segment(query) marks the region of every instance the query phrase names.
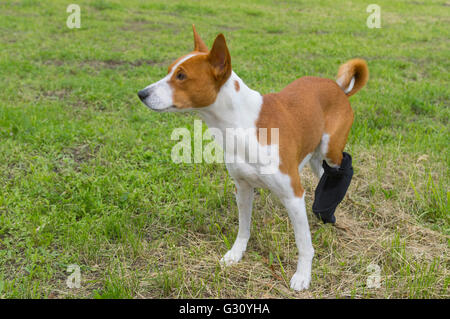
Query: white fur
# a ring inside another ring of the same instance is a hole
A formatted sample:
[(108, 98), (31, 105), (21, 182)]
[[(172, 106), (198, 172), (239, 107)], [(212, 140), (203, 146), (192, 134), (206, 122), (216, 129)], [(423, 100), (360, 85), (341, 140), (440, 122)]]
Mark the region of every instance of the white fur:
[(236, 199), (239, 211), (239, 229), (237, 237), (232, 247), (224, 256), (221, 260), (221, 263), (228, 265), (238, 262), (242, 257), (246, 249), (248, 240), (249, 240), (250, 236), (251, 216), (253, 199), (254, 195), (254, 188), (245, 182), (236, 183), (237, 192), (236, 193)]
[(353, 89), (355, 81), (355, 77), (352, 77), (352, 78), (349, 85), (344, 91), (345, 94), (347, 94)]
[(172, 99), (173, 94), (171, 86), (168, 84), (169, 76), (166, 77), (159, 81), (153, 84), (146, 88), (147, 89), (152, 90), (152, 94), (149, 95), (144, 101), (150, 108), (154, 110), (161, 111), (171, 107), (173, 104), (173, 97)]
[(322, 176), (324, 172), (324, 170), (322, 166), (322, 164), (324, 157), (320, 151), (320, 150), (319, 146), (318, 148), (313, 154), (309, 162), (311, 168), (315, 175), (320, 179)]
[(297, 270), (291, 279), (290, 284), (291, 288), (298, 291), (304, 289), (308, 289), (311, 279), (311, 267), (314, 254), (314, 250), (312, 246), (310, 233), (305, 206), (304, 195), (300, 198), (293, 196), (282, 198), (282, 201), (287, 210), (294, 229), (295, 239), (299, 253), (297, 266)]
[(342, 89), (344, 89), (343, 86), (343, 82), (345, 78), (345, 75), (344, 75), (340, 77), (336, 80), (336, 82)]
[(313, 154), (311, 153), (309, 154), (307, 154), (300, 164), (298, 169), (300, 173), (302, 171), (304, 166), (309, 162)]
[[(325, 133), (322, 137), (321, 142), (316, 153), (316, 159), (322, 161), (324, 158), (330, 167), (338, 167), (340, 166), (330, 161), (326, 156), (328, 149), (330, 138), (329, 134)], [(320, 178), (323, 173), (323, 168), (321, 168), (320, 174), (316, 173)], [(312, 170), (316, 169), (314, 166)], [(314, 165), (316, 164), (311, 164)]]
[(339, 86), (343, 89), (345, 94), (348, 94), (353, 89), (355, 81), (355, 77), (353, 76), (347, 88), (346, 89), (343, 85), (343, 82), (345, 78), (345, 73), (343, 76), (339, 77), (336, 81)]
[(328, 150), (328, 146), (330, 138), (329, 134), (325, 133), (325, 135), (324, 133), (321, 139), (321, 142), (319, 146), (320, 148), (320, 152), (324, 157), (327, 154)]

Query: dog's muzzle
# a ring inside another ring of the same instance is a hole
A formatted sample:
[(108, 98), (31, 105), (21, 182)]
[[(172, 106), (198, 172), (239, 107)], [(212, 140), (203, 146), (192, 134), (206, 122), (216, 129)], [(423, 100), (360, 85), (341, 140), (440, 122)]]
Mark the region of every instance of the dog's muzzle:
[(138, 92), (138, 96), (143, 103), (144, 101), (149, 95), (149, 90), (147, 89), (143, 89)]

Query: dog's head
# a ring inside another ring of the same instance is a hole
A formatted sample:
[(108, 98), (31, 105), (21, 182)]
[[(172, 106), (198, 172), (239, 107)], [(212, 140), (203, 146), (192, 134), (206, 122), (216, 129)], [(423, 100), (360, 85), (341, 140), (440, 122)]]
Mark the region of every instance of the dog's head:
[(153, 110), (161, 112), (185, 110), (205, 107), (213, 104), (222, 85), (227, 81), (231, 74), (231, 59), (223, 33), (217, 36), (210, 51), (197, 33), (193, 25), (194, 41), (194, 50), (188, 54), (179, 58), (169, 66), (167, 75), (161, 80), (150, 85), (137, 93), (143, 103)]

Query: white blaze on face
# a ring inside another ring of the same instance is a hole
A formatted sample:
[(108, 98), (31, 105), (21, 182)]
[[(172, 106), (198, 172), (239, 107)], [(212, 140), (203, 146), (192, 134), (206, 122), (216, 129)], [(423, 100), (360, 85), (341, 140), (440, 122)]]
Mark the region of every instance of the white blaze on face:
[(141, 91), (148, 91), (148, 96), (141, 101), (145, 104), (150, 108), (157, 111), (172, 111), (176, 110), (173, 104), (173, 90), (169, 83), (170, 80), (174, 72), (177, 70), (178, 66), (190, 58), (197, 54), (190, 54), (183, 58), (174, 66), (169, 74), (159, 81), (152, 84), (148, 86)]

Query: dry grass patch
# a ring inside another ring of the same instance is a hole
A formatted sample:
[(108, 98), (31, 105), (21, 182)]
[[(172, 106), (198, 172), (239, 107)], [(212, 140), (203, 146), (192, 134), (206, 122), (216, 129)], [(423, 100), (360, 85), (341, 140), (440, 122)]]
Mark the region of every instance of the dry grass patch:
[[(112, 270), (120, 280), (122, 289), (129, 289), (129, 295), (144, 298), (334, 298), (415, 298), (448, 297), (448, 237), (439, 232), (424, 227), (403, 202), (414, 199), (408, 186), (408, 172), (392, 177), (396, 162), (387, 158), (383, 171), (395, 185), (384, 181), (379, 185), (397, 190), (397, 195), (388, 197), (383, 192), (370, 190), (376, 184), (377, 164), (372, 154), (361, 153), (355, 161), (358, 168), (347, 196), (336, 212), (337, 222), (336, 226), (324, 225), (309, 213), (313, 242), (316, 252), (313, 264), (313, 278), (310, 290), (297, 293), (289, 289), (289, 280), (295, 271), (297, 254), (293, 232), (285, 210), (274, 196), (266, 191), (259, 191), (255, 199), (252, 234), (246, 254), (239, 264), (224, 268), (218, 262), (235, 238), (237, 229), (237, 211), (233, 208), (233, 216), (222, 217), (231, 224), (219, 225), (217, 232), (184, 231), (155, 224), (149, 232), (164, 234), (160, 237), (142, 241), (142, 248), (131, 265), (126, 253), (117, 255), (119, 266)], [(317, 181), (308, 168), (302, 173), (307, 192), (308, 212), (312, 203), (312, 194)], [(380, 267), (381, 288), (367, 288), (367, 278), (372, 274), (368, 266), (373, 264)], [(106, 287), (115, 285), (107, 281)]]

